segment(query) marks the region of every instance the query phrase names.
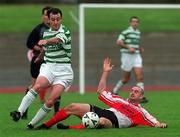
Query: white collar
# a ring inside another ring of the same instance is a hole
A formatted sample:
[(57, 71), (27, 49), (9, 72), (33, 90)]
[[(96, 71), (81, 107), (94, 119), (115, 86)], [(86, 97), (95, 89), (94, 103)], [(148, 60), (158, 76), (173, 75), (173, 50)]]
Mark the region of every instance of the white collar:
[[(62, 24), (61, 24), (58, 30), (55, 31), (58, 31), (62, 32), (63, 31), (62, 26)], [(53, 31), (55, 30), (53, 30), (51, 29), (53, 28), (50, 28), (50, 31)]]

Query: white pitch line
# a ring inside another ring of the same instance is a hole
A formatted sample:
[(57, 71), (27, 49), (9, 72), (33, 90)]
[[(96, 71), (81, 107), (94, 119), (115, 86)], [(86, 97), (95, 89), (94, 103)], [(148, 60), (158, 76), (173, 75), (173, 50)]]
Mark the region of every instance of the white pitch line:
[(74, 15), (72, 11), (69, 12), (69, 13), (72, 18), (77, 25), (79, 25), (79, 18), (78, 20), (77, 16)]

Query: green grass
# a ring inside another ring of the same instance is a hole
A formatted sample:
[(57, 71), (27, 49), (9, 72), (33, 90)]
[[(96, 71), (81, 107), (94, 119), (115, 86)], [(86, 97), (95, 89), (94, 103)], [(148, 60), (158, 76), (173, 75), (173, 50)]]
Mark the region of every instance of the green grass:
[[(86, 31), (91, 32), (109, 32), (120, 31), (128, 27), (128, 23), (129, 17), (135, 15), (140, 18), (140, 28), (143, 32), (174, 31), (180, 31), (180, 9), (144, 9), (146, 10), (140, 9), (86, 9), (85, 19), (86, 25)], [(0, 32), (27, 32), (31, 31), (34, 26), (41, 22), (41, 10), (44, 5), (0, 5)], [(78, 17), (78, 5), (54, 5), (54, 6), (62, 9), (63, 13), (63, 23), (67, 26), (73, 31), (78, 31), (78, 26), (72, 18), (69, 12), (71, 12)]]
[[(65, 137), (101, 137), (99, 136), (108, 137), (165, 137), (179, 137), (180, 135), (179, 129), (180, 125), (179, 126), (180, 120), (179, 115), (180, 111), (179, 106), (180, 106), (179, 95), (180, 97), (180, 92), (167, 91), (169, 92), (146, 92), (146, 95), (150, 101), (149, 103), (144, 105), (145, 108), (160, 120), (166, 122), (170, 126), (166, 129), (163, 129), (147, 127), (140, 126), (132, 128), (120, 129), (101, 129), (97, 130), (97, 129), (73, 130), (57, 130), (55, 126), (50, 130), (46, 131), (29, 131), (25, 129), (27, 124), (41, 105), (38, 98), (31, 106), (29, 112), (29, 120), (21, 120), (17, 123), (12, 121), (9, 116), (9, 112), (17, 108), (24, 94), (0, 94), (0, 105), (1, 103), (0, 110), (1, 110), (0, 117), (0, 137), (30, 137), (34, 136), (39, 137), (58, 137), (56, 136)], [(107, 107), (97, 99), (97, 93), (87, 93), (83, 96), (76, 93), (67, 93), (62, 95), (62, 107), (72, 102), (85, 102), (94, 104), (98, 105), (102, 107)], [(71, 117), (63, 122), (66, 124), (76, 124), (80, 122), (79, 118)], [(125, 92), (121, 93), (123, 97), (127, 97), (129, 95)], [(53, 113), (50, 113), (48, 117), (49, 118)]]
[[(41, 23), (41, 11), (44, 6), (47, 6), (45, 5), (1, 5), (0, 8), (0, 19), (1, 17), (0, 24), (0, 32), (28, 32), (32, 30), (37, 24)], [(72, 6), (60, 5), (56, 6), (57, 5), (53, 5), (51, 6), (55, 6), (61, 9), (63, 12), (63, 23), (65, 24), (72, 29), (75, 27), (70, 25), (74, 22), (73, 21), (69, 13), (71, 11), (76, 10), (76, 6)]]
[(87, 12), (86, 17), (87, 27), (89, 27), (92, 29), (87, 28), (88, 30), (93, 31), (99, 30), (100, 31), (105, 31), (103, 30), (110, 31), (119, 31), (123, 29), (127, 28), (129, 19), (132, 16), (138, 16), (140, 19), (140, 29), (144, 32), (151, 32), (156, 31), (154, 32), (161, 31), (179, 31), (180, 29), (180, 25), (179, 27), (180, 20), (176, 20), (177, 17), (180, 17), (180, 9), (171, 10), (163, 9), (137, 9), (96, 9), (92, 10), (88, 9)]

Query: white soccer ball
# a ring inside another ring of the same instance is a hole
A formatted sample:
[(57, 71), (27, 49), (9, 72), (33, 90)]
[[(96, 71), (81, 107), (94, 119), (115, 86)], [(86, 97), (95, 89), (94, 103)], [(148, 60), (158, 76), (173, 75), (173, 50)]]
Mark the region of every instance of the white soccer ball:
[(92, 112), (87, 112), (82, 118), (82, 124), (87, 128), (96, 128), (98, 126), (99, 118), (99, 117), (96, 113)]

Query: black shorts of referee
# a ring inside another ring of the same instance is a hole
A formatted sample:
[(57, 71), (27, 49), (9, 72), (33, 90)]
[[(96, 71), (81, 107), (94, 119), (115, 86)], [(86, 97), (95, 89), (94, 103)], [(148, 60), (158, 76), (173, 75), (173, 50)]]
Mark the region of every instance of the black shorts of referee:
[(35, 62), (35, 61), (37, 57), (38, 56), (34, 56), (31, 61), (30, 64), (30, 69), (31, 77), (35, 79), (38, 77), (41, 65), (44, 61), (36, 63)]
[(112, 122), (112, 126), (116, 128), (120, 128), (119, 127), (118, 121), (116, 116), (112, 111), (104, 109), (102, 109), (96, 106), (90, 104), (90, 110), (91, 112), (95, 112), (99, 117), (103, 117), (106, 118)]

